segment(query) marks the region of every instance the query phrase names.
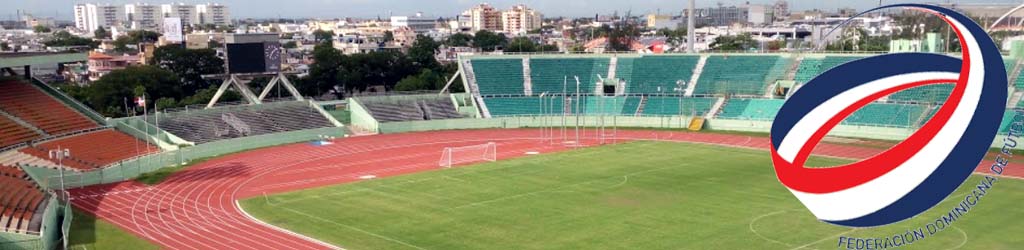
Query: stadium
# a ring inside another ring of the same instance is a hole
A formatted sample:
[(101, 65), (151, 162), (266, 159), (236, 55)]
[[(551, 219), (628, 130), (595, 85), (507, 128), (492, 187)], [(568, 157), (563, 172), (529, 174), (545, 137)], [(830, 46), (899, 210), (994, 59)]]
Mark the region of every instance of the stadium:
[[(704, 53), (696, 54), (556, 54), (460, 55), (457, 81), (466, 92), (363, 96), (334, 101), (284, 99), (155, 112), (143, 116), (109, 119), (40, 80), (9, 77), (0, 81), (0, 184), (3, 188), (0, 249), (511, 249), (834, 249), (838, 237), (877, 238), (898, 235), (947, 213), (972, 186), (967, 184), (927, 213), (889, 226), (853, 229), (819, 222), (778, 182), (771, 165), (768, 131), (784, 101), (814, 77), (839, 65), (875, 54), (785, 53)], [(913, 134), (935, 114), (953, 89), (952, 84), (936, 84), (905, 90), (876, 100), (849, 116), (814, 150), (809, 165), (827, 167), (871, 157)], [(914, 249), (1017, 249), (1024, 243), (1014, 219), (1024, 215), (1016, 206), (1024, 196), (1024, 166), (1014, 158), (993, 192), (967, 216), (929, 238), (904, 245)], [(1003, 57), (1011, 94), (994, 148), (967, 183), (983, 179), (1024, 100), (1024, 65), (1018, 57)]]

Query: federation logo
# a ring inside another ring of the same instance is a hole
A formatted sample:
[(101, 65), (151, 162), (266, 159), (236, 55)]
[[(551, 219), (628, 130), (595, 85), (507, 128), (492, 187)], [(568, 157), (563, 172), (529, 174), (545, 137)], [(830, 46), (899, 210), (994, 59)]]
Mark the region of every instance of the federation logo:
[[(777, 177), (820, 221), (851, 227), (867, 227), (884, 225), (908, 219), (931, 208), (948, 196), (968, 178), (982, 159), (997, 134), (1007, 99), (1007, 74), (997, 46), (981, 27), (966, 16), (952, 10), (936, 6), (916, 4), (898, 4), (876, 8), (866, 12), (895, 7), (921, 10), (938, 16), (952, 27), (963, 50), (961, 58), (936, 54), (904, 53), (880, 55), (850, 62), (822, 73), (792, 95), (778, 113), (771, 129), (771, 153)], [(851, 164), (829, 168), (808, 168), (804, 166), (811, 152), (827, 133), (856, 110), (889, 94), (916, 87), (954, 82), (951, 94), (930, 120), (906, 139), (884, 152)]]

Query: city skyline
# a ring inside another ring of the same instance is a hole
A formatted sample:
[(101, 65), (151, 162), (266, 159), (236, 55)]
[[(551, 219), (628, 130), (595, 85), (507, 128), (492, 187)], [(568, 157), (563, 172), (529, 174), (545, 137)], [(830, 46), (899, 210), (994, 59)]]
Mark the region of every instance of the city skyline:
[[(282, 1), (274, 0), (230, 0), (212, 1), (193, 0), (189, 1), (174, 1), (188, 4), (211, 3), (220, 3), (231, 7), (233, 18), (338, 18), (347, 17), (362, 18), (387, 17), (393, 15), (409, 15), (420, 11), (428, 16), (447, 17), (454, 16), (475, 5), (482, 3), (488, 3), (497, 8), (507, 8), (520, 3), (525, 4), (545, 14), (545, 17), (582, 17), (617, 12), (624, 15), (628, 10), (634, 15), (654, 13), (671, 14), (680, 13), (687, 4), (687, 0), (656, 0), (639, 3), (627, 1), (599, 0), (568, 0), (558, 1), (536, 0), (492, 0), (488, 1), (466, 0), (419, 1), (413, 0), (380, 1), (358, 0), (290, 0), (288, 6), (275, 6)], [(71, 20), (73, 16), (73, 5), (81, 3), (116, 4), (140, 3), (161, 4), (167, 2), (160, 0), (118, 0), (96, 1), (66, 0), (48, 0), (44, 1), (15, 1), (4, 4), (8, 8), (0, 15), (0, 19), (9, 20), (15, 18), (18, 10), (40, 17), (54, 17), (59, 20)], [(789, 0), (790, 8), (797, 11), (813, 9), (832, 10), (849, 7), (861, 10), (878, 5), (878, 1), (802, 0)], [(1023, 2), (1018, 0), (963, 0), (957, 1), (943, 0), (909, 1), (882, 1), (883, 4), (898, 3), (944, 3), (949, 2), (966, 4), (989, 3), (997, 3), (1006, 4)], [(748, 2), (752, 4), (771, 4), (776, 0), (722, 0), (718, 1), (698, 0), (697, 7), (710, 7), (720, 3), (726, 6), (744, 4)], [(314, 9), (309, 6), (319, 6)]]

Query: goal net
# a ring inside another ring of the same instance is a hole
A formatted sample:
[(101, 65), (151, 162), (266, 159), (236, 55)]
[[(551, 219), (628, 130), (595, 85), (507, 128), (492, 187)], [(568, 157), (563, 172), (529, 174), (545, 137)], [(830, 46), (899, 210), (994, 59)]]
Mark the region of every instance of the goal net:
[(449, 168), (455, 165), (473, 162), (488, 161), (496, 161), (496, 143), (490, 142), (485, 144), (465, 146), (455, 147), (447, 147), (443, 150), (442, 155), (438, 163), (442, 167)]

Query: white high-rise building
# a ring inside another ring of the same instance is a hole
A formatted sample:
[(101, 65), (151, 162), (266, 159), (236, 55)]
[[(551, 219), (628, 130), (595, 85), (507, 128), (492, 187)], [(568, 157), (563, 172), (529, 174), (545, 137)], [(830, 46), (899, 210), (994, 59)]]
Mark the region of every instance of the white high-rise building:
[(74, 5), (75, 23), (77, 28), (87, 32), (93, 31), (100, 27), (108, 28), (114, 26), (130, 29), (159, 29), (162, 24), (163, 18), (170, 17), (179, 17), (184, 25), (201, 25), (205, 24), (224, 25), (231, 25), (229, 11), (226, 5), (214, 4), (208, 4), (190, 5), (181, 3), (171, 4), (152, 5), (147, 3), (137, 3), (124, 5), (78, 4)]
[(86, 32), (90, 32), (94, 31), (100, 27), (109, 27), (120, 24), (124, 16), (124, 10), (122, 6), (89, 4), (79, 4), (74, 6), (76, 27)]
[(74, 20), (76, 27), (77, 28), (81, 30), (87, 30), (87, 23), (86, 19), (87, 13), (87, 9), (85, 5), (83, 4), (77, 4), (75, 5), (74, 6)]
[(165, 4), (161, 5), (161, 13), (164, 18), (169, 17), (177, 17), (181, 18), (182, 25), (186, 26), (190, 26), (197, 23), (197, 16), (196, 5), (188, 5), (179, 3), (177, 4)]
[(425, 33), (433, 29), (437, 28), (437, 19), (435, 18), (425, 16), (421, 13), (417, 13), (413, 16), (391, 16), (391, 27), (396, 29), (402, 27), (408, 27), (416, 33), (421, 34)]
[(125, 26), (130, 29), (157, 29), (161, 24), (163, 17), (160, 10), (160, 6), (152, 5), (144, 3), (139, 3), (137, 4), (127, 4), (124, 6), (125, 14)]
[(503, 31), (509, 34), (516, 35), (520, 35), (528, 33), (531, 30), (537, 29), (542, 27), (542, 22), (543, 18), (541, 13), (529, 8), (525, 5), (520, 4), (514, 6), (510, 9), (501, 13), (501, 22), (503, 25)]
[(201, 4), (196, 6), (196, 24), (210, 24), (222, 26), (231, 24), (228, 8), (226, 6), (218, 4)]
[(463, 16), (469, 17), (469, 26), (473, 32), (484, 30), (501, 31), (503, 26), (501, 22), (502, 17), (501, 12), (492, 7), (488, 4), (484, 3), (465, 11), (462, 15)]

